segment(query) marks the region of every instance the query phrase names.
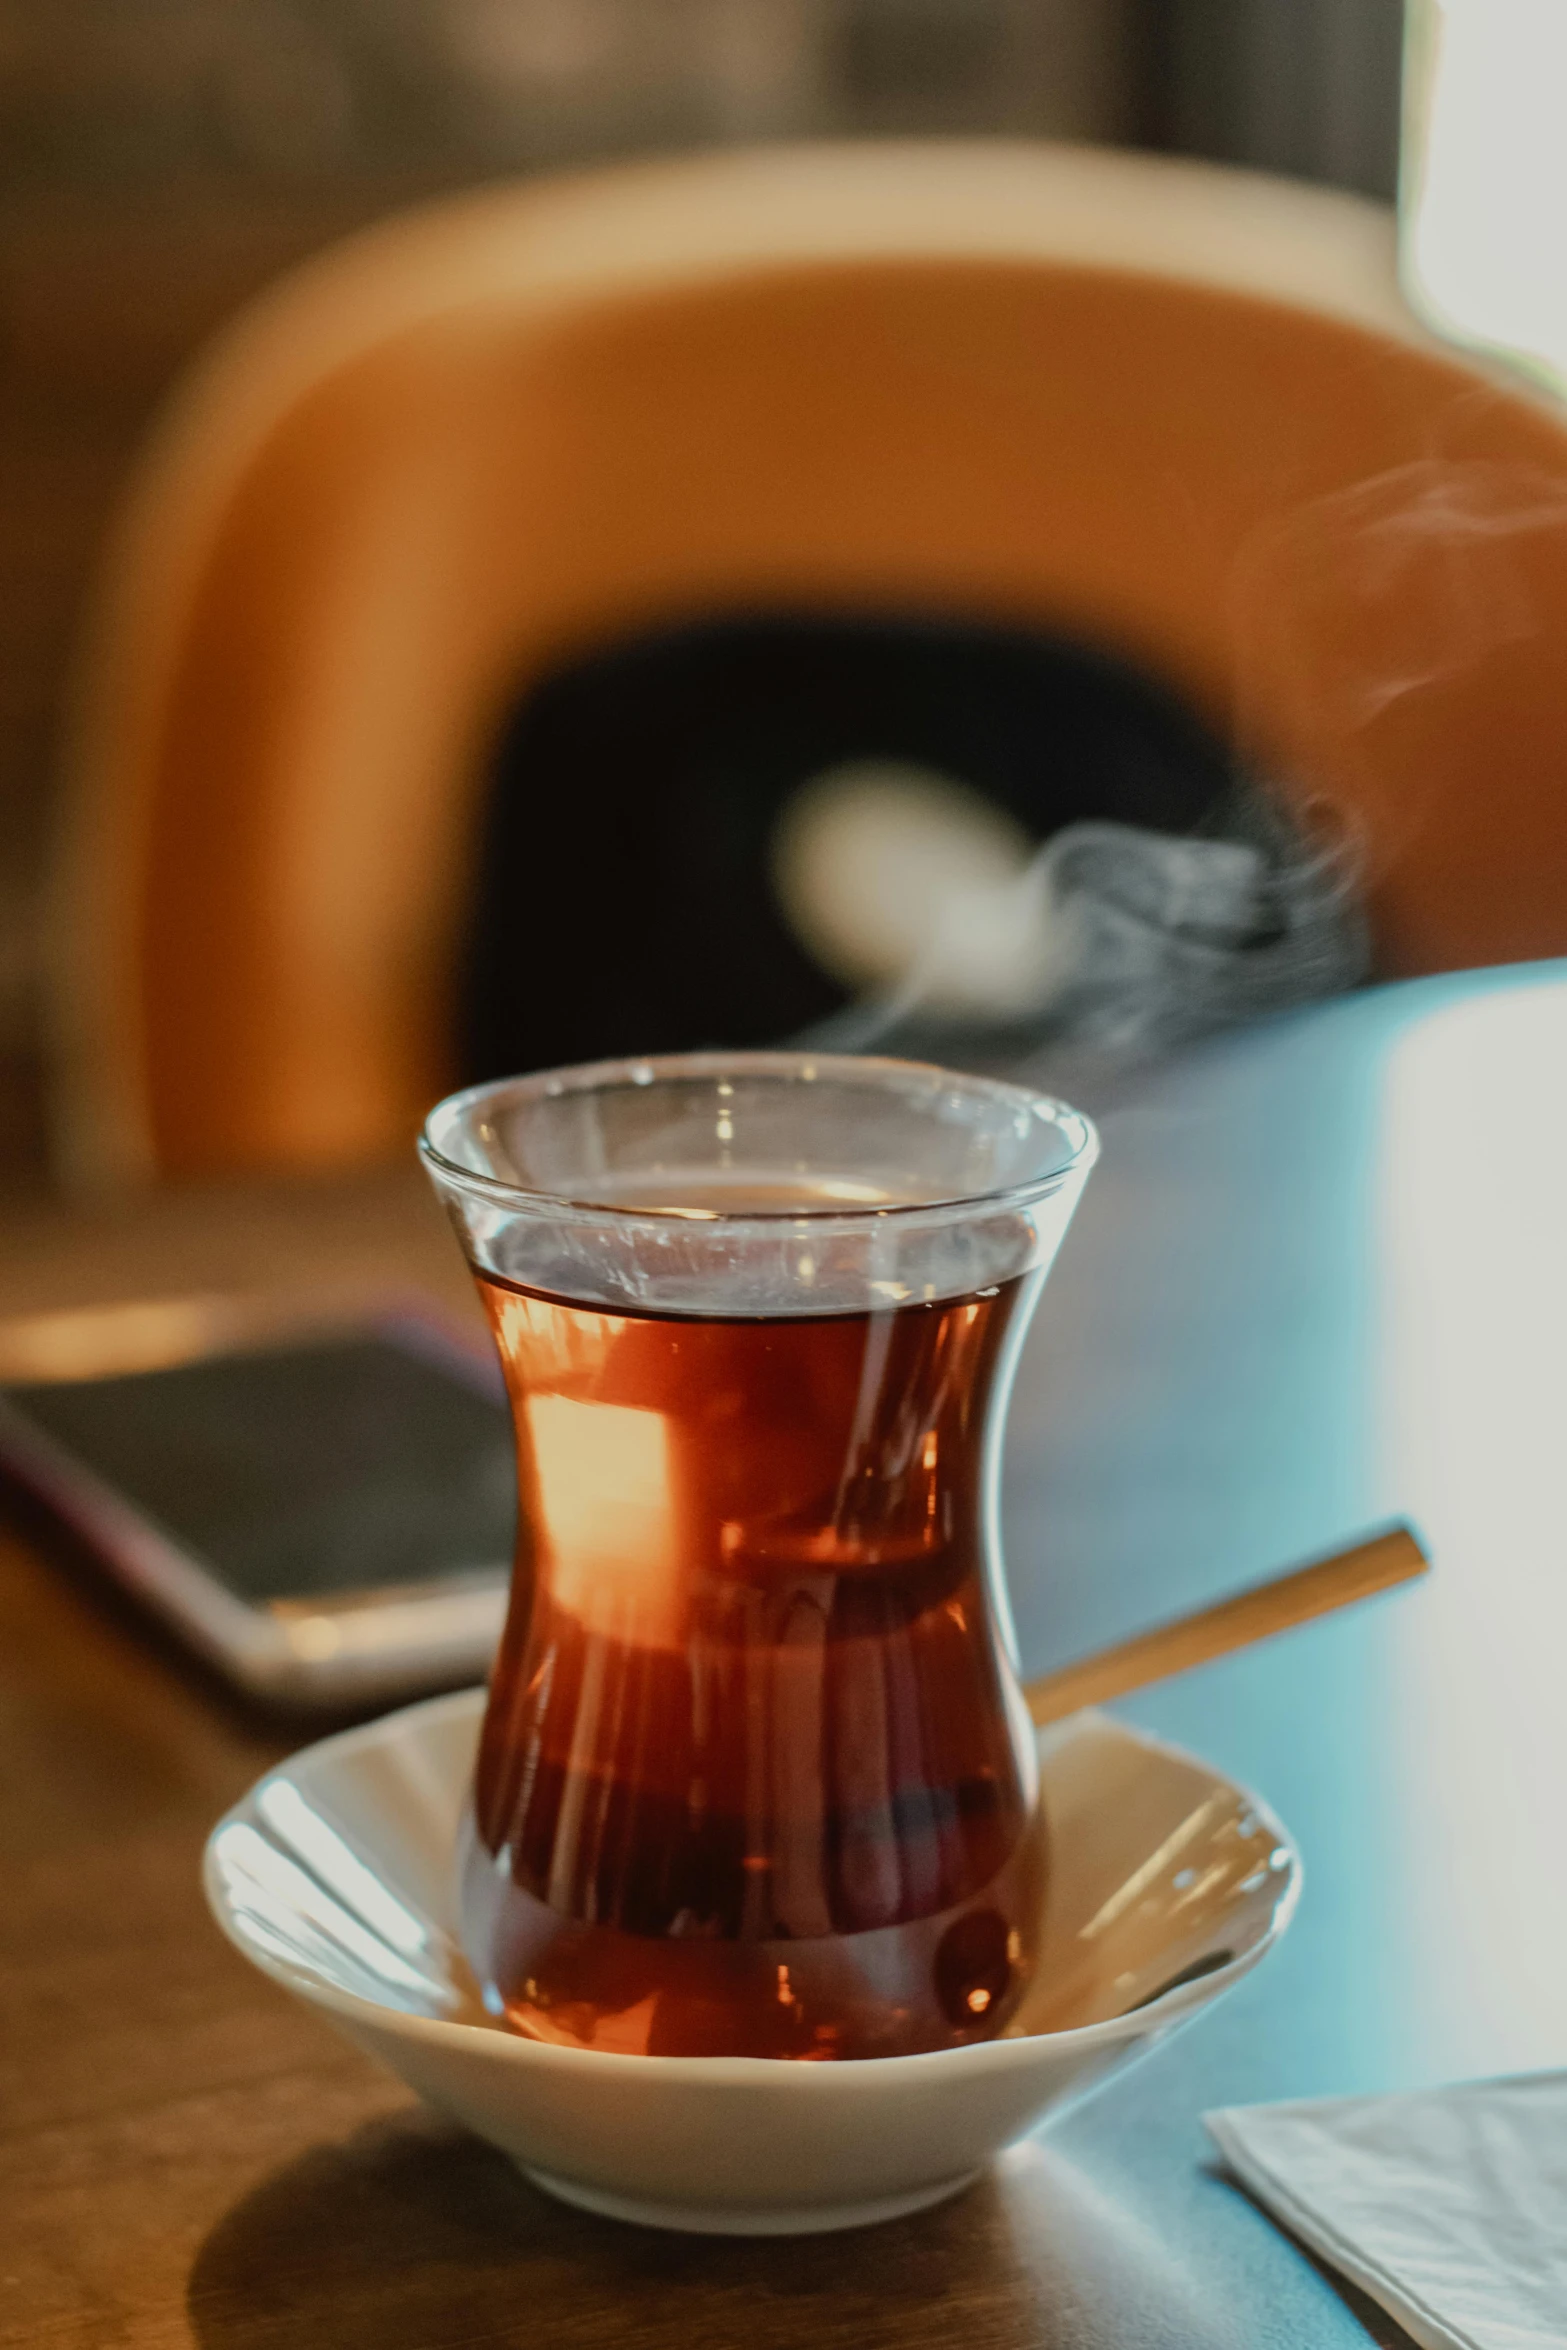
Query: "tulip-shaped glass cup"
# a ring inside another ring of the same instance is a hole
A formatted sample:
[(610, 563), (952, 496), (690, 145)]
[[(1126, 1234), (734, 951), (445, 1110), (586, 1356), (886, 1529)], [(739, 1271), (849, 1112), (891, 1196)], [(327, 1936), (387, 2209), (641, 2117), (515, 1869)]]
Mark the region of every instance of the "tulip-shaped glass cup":
[(1010, 1376), (1032, 1307), (1097, 1149), (1090, 1124), (1063, 1105), (1008, 1084), (887, 1060), (739, 1052), (606, 1064), (490, 1084), (451, 1098), (429, 1118), (422, 1155), (466, 1248), (501, 1354), (516, 1424), (521, 1510), (514, 1592), (490, 1693), (462, 1867), (465, 1946), (492, 2007), (530, 2037), (617, 2052), (849, 2059), (936, 2049), (995, 2034), (1027, 1981), (1042, 1893), (1033, 1736), (1019, 1696), (997, 1546), (998, 1447)]

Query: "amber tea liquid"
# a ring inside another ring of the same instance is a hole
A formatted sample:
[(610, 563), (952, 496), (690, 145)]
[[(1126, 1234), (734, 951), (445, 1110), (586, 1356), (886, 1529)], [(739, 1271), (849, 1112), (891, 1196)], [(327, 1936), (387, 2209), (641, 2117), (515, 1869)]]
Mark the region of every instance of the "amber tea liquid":
[(998, 1652), (984, 1564), (992, 1393), (1037, 1277), (1031, 1273), (970, 1294), (864, 1312), (716, 1317), (587, 1305), (487, 1275), (479, 1282), (503, 1360), (519, 1429), (523, 1551), (482, 1741), (463, 1884), (464, 1937), (492, 2003), (520, 2031), (546, 2041), (616, 2052), (824, 2058), (906, 2053), (994, 2035), (1028, 1977), (1041, 1893), (1033, 1747), (1009, 1669)]

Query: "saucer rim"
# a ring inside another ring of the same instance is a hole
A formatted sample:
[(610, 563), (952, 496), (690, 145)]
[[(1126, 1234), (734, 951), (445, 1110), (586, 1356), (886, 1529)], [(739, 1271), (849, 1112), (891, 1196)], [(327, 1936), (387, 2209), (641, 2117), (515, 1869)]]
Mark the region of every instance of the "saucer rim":
[(1270, 1832), (1288, 1858), (1266, 1926), (1255, 1942), (1223, 1965), (1121, 2013), (1089, 2024), (907, 2054), (844, 2060), (832, 2065), (792, 2064), (768, 2057), (631, 2054), (534, 2040), (491, 2023), (478, 2024), (424, 2015), (363, 1997), (295, 1967), (252, 1941), (229, 1903), (216, 1847), (227, 1828), (252, 1824), (255, 1801), (266, 1784), (300, 1765), (382, 1743), (389, 1731), (423, 1717), (481, 1715), (487, 1692), (482, 1684), (414, 1702), (314, 1741), (263, 1772), (213, 1826), (203, 1848), (202, 1883), (209, 1911), (230, 1944), (263, 1975), (357, 2031), (388, 2034), (457, 2053), (483, 2045), (488, 2057), (503, 2064), (570, 2074), (588, 2064), (601, 2079), (610, 2067), (646, 2084), (653, 2069), (663, 2077), (739, 2089), (795, 2081), (798, 2095), (839, 2095), (845, 2080), (868, 2069), (881, 2079), (906, 2078), (911, 2067), (980, 2072), (1017, 2065), (1025, 2052), (1086, 2051), (1137, 2036), (1162, 2036), (1239, 1983), (1268, 1954), (1290, 1924), (1302, 1892), (1305, 1868), (1296, 1841), (1268, 1803), (1238, 1779), (1174, 1742), (1144, 1731), (1099, 1708), (1084, 1708), (1036, 1733), (1042, 1752), (1062, 1743), (1085, 1724), (1103, 1724), (1122, 1740), (1195, 1768), (1230, 1789)]

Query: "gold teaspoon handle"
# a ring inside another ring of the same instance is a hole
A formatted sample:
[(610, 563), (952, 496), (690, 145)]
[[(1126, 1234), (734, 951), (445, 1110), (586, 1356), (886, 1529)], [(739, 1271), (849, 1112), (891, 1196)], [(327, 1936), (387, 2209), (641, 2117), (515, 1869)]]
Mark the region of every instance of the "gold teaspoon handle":
[(1043, 1726), (1087, 1706), (1104, 1703), (1412, 1579), (1427, 1571), (1430, 1561), (1410, 1527), (1399, 1522), (1346, 1549), (1249, 1588), (1214, 1605), (1169, 1622), (1027, 1683), (1023, 1693), (1034, 1723)]

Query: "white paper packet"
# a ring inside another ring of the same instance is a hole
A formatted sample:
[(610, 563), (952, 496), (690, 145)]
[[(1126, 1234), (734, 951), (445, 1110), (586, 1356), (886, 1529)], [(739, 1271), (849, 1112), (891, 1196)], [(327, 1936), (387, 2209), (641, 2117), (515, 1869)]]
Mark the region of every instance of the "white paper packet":
[(1203, 2118), (1233, 2174), (1296, 2236), (1391, 2314), (1424, 2350), (1563, 2350), (1567, 2343), (1567, 2074), (1551, 2072), (1393, 2096), (1306, 2101), (1214, 2111)]

